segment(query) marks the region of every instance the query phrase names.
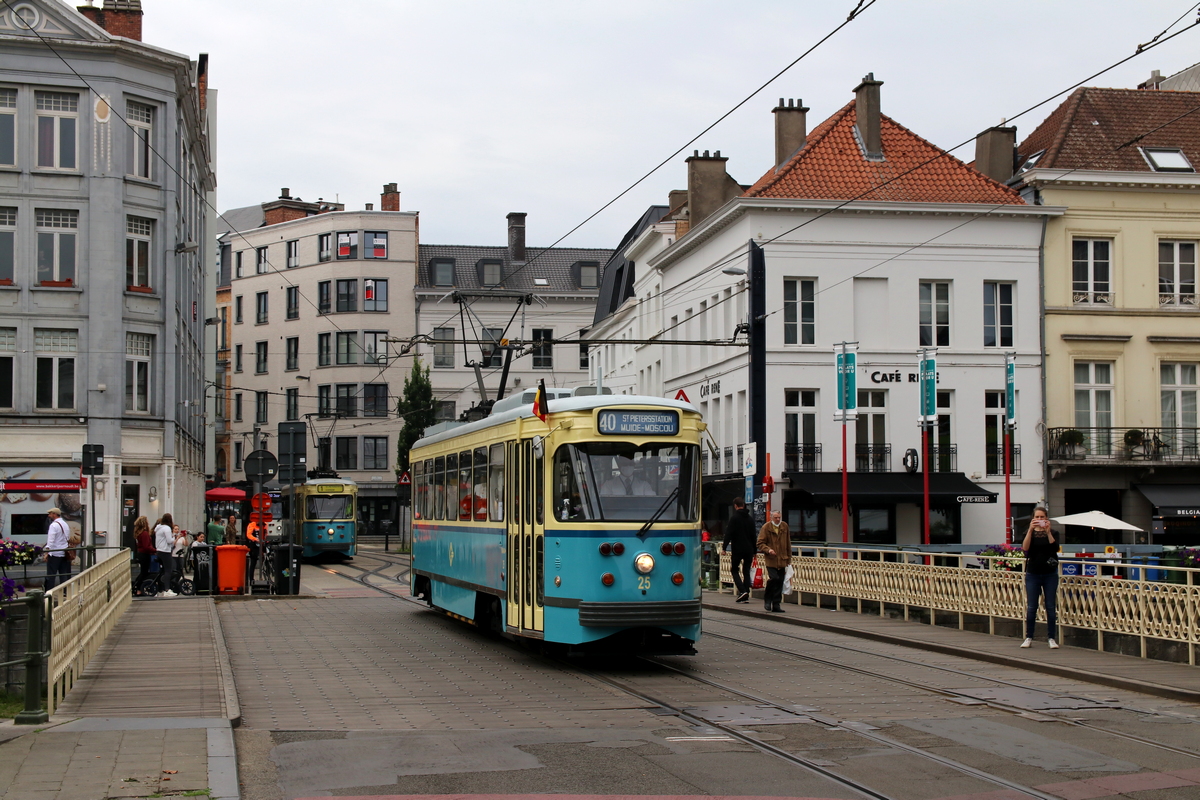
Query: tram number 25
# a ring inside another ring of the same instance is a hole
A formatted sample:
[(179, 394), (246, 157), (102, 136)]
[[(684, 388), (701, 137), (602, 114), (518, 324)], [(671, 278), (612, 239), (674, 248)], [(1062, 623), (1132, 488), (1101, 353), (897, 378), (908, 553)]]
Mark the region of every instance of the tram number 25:
[(647, 576), (641, 576), (638, 580), (638, 586), (640, 590), (645, 591), (651, 588), (651, 578)]

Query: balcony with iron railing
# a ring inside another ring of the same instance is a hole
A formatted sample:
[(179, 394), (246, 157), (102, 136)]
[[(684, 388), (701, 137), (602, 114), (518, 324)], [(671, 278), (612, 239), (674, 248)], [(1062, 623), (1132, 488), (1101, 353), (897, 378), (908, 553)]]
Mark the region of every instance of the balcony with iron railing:
[(1107, 307), (1111, 307), (1115, 305), (1115, 293), (1111, 291), (1086, 291), (1076, 290), (1072, 292), (1072, 303), (1077, 306), (1082, 305), (1090, 305)]
[(785, 459), (784, 472), (820, 472), (822, 468), (822, 445), (818, 443), (801, 443), (791, 442), (785, 444)]
[[(1005, 472), (1004, 466), (1005, 462), (1004, 444), (986, 445), (986, 476), (1003, 476)], [(1021, 477), (1021, 444), (1012, 444), (1008, 474), (1014, 477)]]
[(950, 443), (931, 443), (929, 447), (928, 462), (930, 472), (957, 472), (957, 445)]
[(855, 444), (855, 472), (891, 472), (891, 453), (892, 447), (890, 443), (876, 443), (872, 444), (859, 443)]
[(1052, 428), (1047, 430), (1047, 449), (1049, 462), (1112, 464), (1110, 463), (1200, 464), (1200, 428), (1100, 427), (1080, 427), (1076, 428)]

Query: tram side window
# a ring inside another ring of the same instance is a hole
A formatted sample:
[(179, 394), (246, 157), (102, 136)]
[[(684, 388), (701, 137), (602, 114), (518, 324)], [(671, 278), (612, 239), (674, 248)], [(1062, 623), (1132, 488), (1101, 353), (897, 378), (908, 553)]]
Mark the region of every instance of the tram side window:
[(472, 503), (474, 507), (474, 520), (487, 520), (488, 484), (488, 448), (477, 448), (474, 450), (473, 463), (474, 472), (472, 487)]
[(472, 474), (471, 465), (472, 455), (471, 451), (463, 451), (459, 456), (458, 506), (460, 520), (472, 520)]
[(501, 444), (495, 444), (490, 447), (490, 454), (487, 490), (488, 518), (492, 521), (503, 521), (503, 502), (505, 486), (504, 477), (504, 464), (505, 446)]
[(511, 468), (508, 472), (508, 478), (511, 488), (511, 501), (509, 505), (512, 523), (520, 524), (522, 517), (522, 497), (520, 485), (521, 470), (519, 466), (520, 443), (516, 442), (509, 442), (509, 464)]
[(544, 445), (535, 448), (534, 459), (535, 457), (535, 487), (534, 496), (536, 512), (536, 520), (537, 524), (544, 524), (545, 490)]
[(448, 520), (456, 520), (458, 516), (458, 454), (451, 454), (446, 456), (445, 488), (444, 503), (444, 518)]
[(445, 457), (438, 457), (435, 459), (434, 476), (435, 485), (434, 488), (434, 518), (438, 520), (444, 519), (445, 474)]
[(422, 499), (424, 492), (424, 463), (419, 461), (411, 464), (411, 488), (410, 501), (414, 519), (422, 519)]
[(422, 518), (427, 519), (432, 519), (434, 475), (433, 459), (429, 459), (424, 462), (424, 490), (421, 498), (422, 502), (421, 510)]

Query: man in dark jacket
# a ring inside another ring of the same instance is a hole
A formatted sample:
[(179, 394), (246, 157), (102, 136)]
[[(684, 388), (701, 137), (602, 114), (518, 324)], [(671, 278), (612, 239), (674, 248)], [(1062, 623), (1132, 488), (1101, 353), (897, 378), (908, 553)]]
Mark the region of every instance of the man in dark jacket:
[(751, 585), (750, 577), (757, 550), (756, 541), (756, 534), (753, 521), (746, 510), (744, 500), (740, 497), (733, 500), (733, 510), (725, 527), (725, 534), (722, 544), (723, 549), (731, 553), (731, 570), (737, 594), (736, 602), (745, 603), (749, 601)]

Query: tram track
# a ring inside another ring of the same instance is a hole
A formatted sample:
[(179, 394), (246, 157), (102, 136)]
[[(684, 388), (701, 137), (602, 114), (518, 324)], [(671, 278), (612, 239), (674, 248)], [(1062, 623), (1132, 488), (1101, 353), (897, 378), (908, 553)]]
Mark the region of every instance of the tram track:
[[(825, 642), (797, 635), (754, 627), (749, 630), (818, 646), (832, 648), (912, 666), (949, 673), (992, 684), (1065, 699), (1095, 703), (1100, 707), (1146, 715), (1168, 716), (1196, 722), (1194, 718), (1178, 714), (1166, 714), (1160, 711), (1099, 703), (1095, 699), (1067, 693), (1055, 692), (1014, 682), (957, 669), (871, 651), (851, 646)], [(901, 685), (931, 694), (958, 700), (981, 702), (975, 694), (959, 691), (952, 688), (941, 688), (886, 672), (850, 666), (842, 662), (780, 648), (707, 630), (705, 636), (735, 643), (856, 674)], [(1042, 712), (992, 699), (981, 700), (990, 707), (1017, 714), (1034, 712), (1071, 726), (1087, 729), (1135, 743), (1160, 749), (1200, 760), (1200, 752), (1064, 716)], [(707, 623), (734, 625), (723, 621), (709, 619)], [(669, 669), (676, 669), (668, 665), (661, 665)]]

